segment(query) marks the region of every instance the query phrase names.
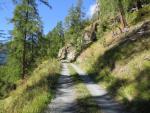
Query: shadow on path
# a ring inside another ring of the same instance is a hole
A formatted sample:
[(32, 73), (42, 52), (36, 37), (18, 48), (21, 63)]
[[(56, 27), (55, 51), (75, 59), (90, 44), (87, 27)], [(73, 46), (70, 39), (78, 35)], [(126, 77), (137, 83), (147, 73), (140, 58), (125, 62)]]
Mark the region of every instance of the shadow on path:
[(75, 113), (76, 107), (75, 93), (73, 89), (73, 81), (69, 73), (68, 66), (66, 63), (63, 63), (62, 66), (62, 70), (61, 75), (58, 81), (57, 89), (55, 98), (52, 101), (48, 106), (48, 108), (45, 113)]
[(125, 110), (124, 106), (120, 103), (116, 101), (108, 94), (106, 90), (105, 90), (101, 87), (93, 82), (87, 75), (87, 74), (77, 67), (76, 65), (72, 64), (71, 64), (73, 68), (74, 68), (81, 78), (85, 84), (87, 88), (91, 94), (94, 100), (99, 106), (102, 112), (103, 113), (128, 113)]

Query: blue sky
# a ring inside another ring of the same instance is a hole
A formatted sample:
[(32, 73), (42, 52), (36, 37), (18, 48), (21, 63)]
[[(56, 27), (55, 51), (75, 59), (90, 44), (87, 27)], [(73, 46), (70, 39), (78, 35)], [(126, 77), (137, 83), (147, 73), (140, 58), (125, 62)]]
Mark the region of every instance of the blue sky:
[[(39, 4), (40, 17), (42, 18), (42, 19), (44, 27), (44, 33), (46, 34), (55, 27), (58, 21), (63, 21), (67, 15), (68, 13), (69, 8), (74, 4), (75, 4), (77, 0), (49, 0), (49, 1), (53, 8), (52, 9), (51, 11), (49, 8), (44, 6), (45, 5)], [(10, 18), (11, 19), (13, 15), (14, 5), (12, 4), (11, 0), (0, 0), (0, 30), (4, 30), (5, 32), (9, 32), (8, 31), (13, 29), (13, 24), (9, 23)], [(83, 0), (84, 4), (83, 5), (84, 11), (89, 17), (90, 12), (89, 11), (91, 7), (95, 2), (95, 0)]]

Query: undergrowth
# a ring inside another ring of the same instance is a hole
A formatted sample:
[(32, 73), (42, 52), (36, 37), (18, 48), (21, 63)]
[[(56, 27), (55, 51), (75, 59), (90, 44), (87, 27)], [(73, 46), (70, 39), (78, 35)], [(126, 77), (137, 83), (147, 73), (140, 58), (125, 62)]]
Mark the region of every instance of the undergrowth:
[(43, 112), (47, 105), (50, 101), (53, 96), (54, 91), (53, 90), (55, 87), (56, 82), (59, 75), (60, 65), (55, 59), (51, 59), (51, 60), (44, 61), (42, 64), (37, 67), (31, 75), (30, 77), (25, 80), (19, 82), (17, 89), (11, 92), (10, 96), (5, 99), (1, 100), (0, 101), (0, 113), (39, 113)]

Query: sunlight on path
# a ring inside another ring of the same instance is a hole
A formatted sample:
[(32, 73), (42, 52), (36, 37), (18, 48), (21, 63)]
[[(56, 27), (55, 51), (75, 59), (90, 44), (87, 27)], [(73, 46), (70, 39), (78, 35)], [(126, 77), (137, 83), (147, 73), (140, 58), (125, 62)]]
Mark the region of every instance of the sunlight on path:
[(79, 75), (85, 84), (87, 88), (91, 94), (93, 98), (97, 103), (99, 105), (102, 112), (103, 113), (127, 113), (124, 110), (123, 106), (119, 103), (115, 101), (115, 100), (110, 97), (106, 90), (103, 89), (103, 88), (96, 84), (88, 77), (86, 73), (76, 66), (75, 64), (71, 64), (71, 65), (76, 71)]
[(57, 86), (56, 96), (49, 105), (47, 111), (44, 113), (74, 113), (76, 109), (75, 94), (74, 90), (73, 89), (73, 81), (69, 73), (68, 66), (68, 64), (64, 63), (62, 65), (62, 70), (61, 75), (58, 82), (58, 88)]

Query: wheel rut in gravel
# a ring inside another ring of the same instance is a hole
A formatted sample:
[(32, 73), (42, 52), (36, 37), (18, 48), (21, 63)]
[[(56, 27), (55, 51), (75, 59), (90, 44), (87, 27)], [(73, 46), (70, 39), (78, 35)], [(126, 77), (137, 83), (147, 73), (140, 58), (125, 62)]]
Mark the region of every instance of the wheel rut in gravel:
[(77, 110), (76, 105), (77, 107), (76, 102), (76, 98), (73, 86), (73, 81), (71, 77), (69, 72), (68, 65), (67, 63), (62, 63), (62, 70), (61, 75), (58, 81), (57, 89), (55, 98), (54, 98), (48, 106), (48, 108), (45, 113), (75, 113), (76, 108)]

